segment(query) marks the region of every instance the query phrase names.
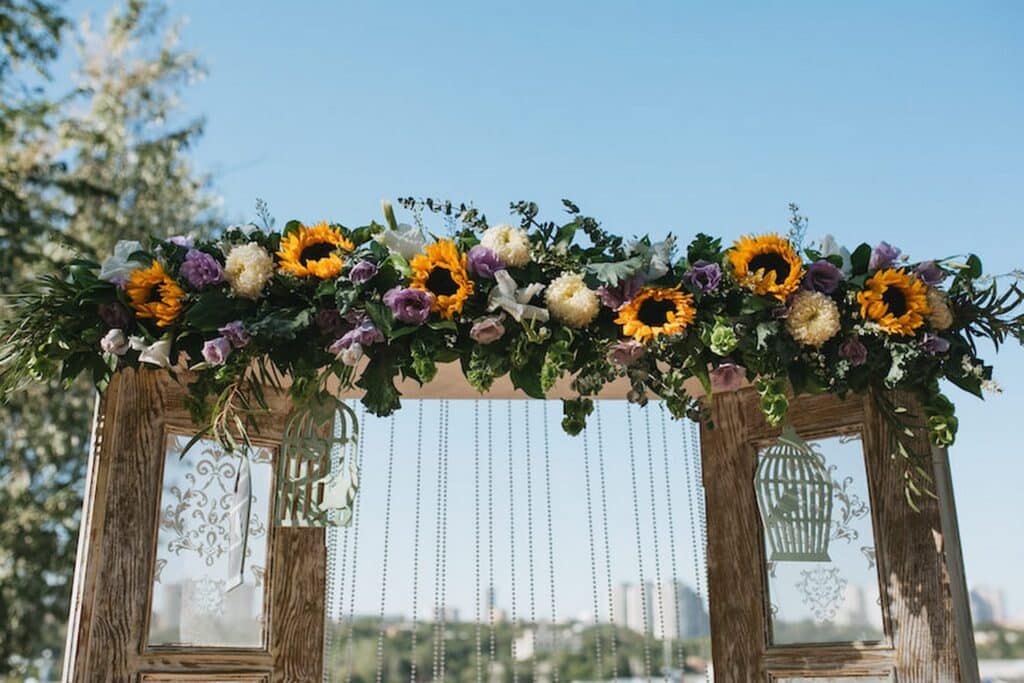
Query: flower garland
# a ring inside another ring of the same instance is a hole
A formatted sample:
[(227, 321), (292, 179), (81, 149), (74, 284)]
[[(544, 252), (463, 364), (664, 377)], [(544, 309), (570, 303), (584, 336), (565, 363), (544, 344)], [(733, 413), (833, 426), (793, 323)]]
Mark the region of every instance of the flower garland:
[[(68, 382), (84, 371), (101, 387), (118, 367), (148, 365), (174, 369), (183, 360), (193, 373), (190, 406), (197, 418), (228, 426), (264, 405), (260, 385), (286, 375), (297, 403), (324, 392), (329, 376), (364, 390), (363, 402), (373, 415), (389, 415), (400, 406), (397, 376), (430, 382), (440, 363), (459, 362), (467, 381), (482, 393), (504, 374), (529, 397), (540, 398), (566, 374), (579, 397), (565, 401), (564, 430), (579, 433), (602, 386), (623, 375), (631, 382), (630, 400), (642, 404), (652, 395), (660, 397), (674, 416), (702, 417), (702, 405), (685, 391), (684, 381), (696, 376), (708, 394), (754, 382), (768, 422), (782, 423), (792, 394), (872, 392), (897, 426), (906, 421), (904, 407), (891, 403), (892, 390), (910, 391), (922, 408), (933, 444), (951, 445), (958, 427), (952, 405), (939, 388), (943, 378), (976, 395), (998, 386), (977, 353), (977, 340), (1024, 339), (1019, 271), (1005, 291), (997, 290), (997, 278), (985, 277), (978, 257), (910, 262), (888, 243), (843, 250), (830, 238), (805, 248), (800, 243), (805, 225), (794, 206), (791, 235), (746, 235), (730, 245), (700, 233), (678, 254), (675, 238), (625, 240), (606, 231), (566, 200), (567, 223), (539, 222), (536, 204), (522, 202), (511, 205), (520, 225), (491, 225), (474, 208), (411, 198), (399, 202), (415, 216), (414, 225), (397, 223), (391, 206), (385, 202), (385, 222), (352, 229), (337, 224), (289, 222), (279, 234), (263, 211), (263, 225), (230, 226), (218, 238), (194, 241), (187, 238), (120, 243), (102, 264), (78, 259), (59, 275), (43, 277), (40, 291), (20, 297), (0, 333), (0, 388), (6, 393), (25, 381), (58, 375)], [(423, 218), (437, 215), (449, 236), (428, 238)], [(908, 458), (907, 444), (893, 444)]]

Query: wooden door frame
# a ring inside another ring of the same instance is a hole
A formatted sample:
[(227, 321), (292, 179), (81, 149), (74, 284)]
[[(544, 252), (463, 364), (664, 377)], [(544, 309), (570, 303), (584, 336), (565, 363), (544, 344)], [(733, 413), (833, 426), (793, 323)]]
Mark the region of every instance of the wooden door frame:
[[(769, 427), (761, 416), (759, 396), (751, 388), (715, 395), (711, 401), (714, 426), (702, 425), (701, 444), (707, 511), (709, 605), (715, 680), (726, 683), (768, 682), (784, 676), (895, 675), (899, 683), (978, 680), (972, 642), (963, 642), (970, 632), (963, 568), (947, 470), (940, 472), (946, 453), (934, 454), (939, 499), (922, 498), (919, 513), (911, 509), (904, 497), (901, 469), (888, 458), (886, 445), (890, 428), (866, 397), (852, 396), (844, 400), (831, 395), (793, 398), (788, 419), (802, 437), (811, 439), (857, 430), (862, 435), (878, 557), (884, 622), (891, 641), (874, 644), (798, 645), (770, 646), (766, 571), (762, 529), (753, 483), (757, 462), (756, 443), (777, 438), (779, 429)], [(931, 454), (931, 446), (924, 440), (915, 446)]]
[[(167, 371), (119, 370), (97, 403), (79, 540), (62, 681), (95, 681), (137, 683), (146, 674), (160, 674), (147, 680), (196, 681), (196, 676), (211, 673), (242, 681), (321, 681), (326, 555), (324, 529), (300, 528), (275, 528), (270, 540), (266, 600), (269, 606), (266, 649), (216, 648), (146, 648), (147, 630), (155, 558), (153, 536), (157, 529), (167, 433), (196, 431), (185, 406), (186, 381), (176, 382)], [(278, 443), (289, 405), (285, 394), (268, 390), (271, 412), (258, 420), (257, 434), (264, 440)]]

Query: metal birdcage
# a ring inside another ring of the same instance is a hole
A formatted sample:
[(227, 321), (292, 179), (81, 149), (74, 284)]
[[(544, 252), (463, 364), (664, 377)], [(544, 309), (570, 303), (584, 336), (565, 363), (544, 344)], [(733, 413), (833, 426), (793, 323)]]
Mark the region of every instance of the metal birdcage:
[(786, 426), (777, 442), (761, 452), (755, 478), (756, 494), (767, 541), (771, 549), (770, 561), (830, 562), (828, 553), (833, 505), (833, 485), (822, 454), (798, 436), (792, 426)]

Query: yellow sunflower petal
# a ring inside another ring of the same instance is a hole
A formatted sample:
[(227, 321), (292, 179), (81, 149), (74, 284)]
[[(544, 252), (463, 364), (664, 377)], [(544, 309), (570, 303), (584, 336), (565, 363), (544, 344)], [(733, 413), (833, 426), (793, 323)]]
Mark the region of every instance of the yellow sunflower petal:
[(677, 288), (662, 288), (648, 287), (641, 290), (639, 294), (619, 310), (619, 315), (615, 322), (622, 326), (623, 335), (647, 344), (658, 336), (683, 333), (695, 318), (696, 312), (692, 295), (683, 293)]
[(136, 270), (130, 275), (125, 287), (130, 303), (139, 318), (146, 319), (155, 319), (158, 327), (170, 327), (182, 312), (185, 292), (173, 279), (168, 276), (159, 262), (154, 260), (149, 267)]
[(925, 318), (930, 312), (926, 285), (906, 271), (897, 269), (888, 269), (879, 271), (866, 281), (864, 288), (856, 297), (861, 308), (861, 315), (864, 319), (877, 323), (882, 330), (891, 335), (910, 336), (924, 324)]
[(425, 253), (414, 256), (410, 262), (410, 266), (413, 272), (410, 287), (431, 292), (434, 296), (434, 303), (431, 310), (438, 313), (445, 319), (451, 319), (462, 311), (465, 303), (474, 290), (474, 283), (469, 277), (466, 269), (467, 257), (459, 252), (452, 240), (440, 240), (425, 247)]
[(776, 234), (772, 233), (767, 235), (741, 237), (726, 254), (734, 275), (739, 283), (756, 294), (772, 296), (783, 302), (798, 289), (804, 274), (802, 260), (788, 240)]
[(299, 277), (315, 277), (321, 279), (337, 278), (344, 264), (344, 258), (338, 251), (351, 252), (356, 247), (340, 230), (331, 226), (326, 222), (321, 222), (313, 226), (301, 226), (295, 231), (282, 238), (277, 254), (280, 264), (281, 271)]

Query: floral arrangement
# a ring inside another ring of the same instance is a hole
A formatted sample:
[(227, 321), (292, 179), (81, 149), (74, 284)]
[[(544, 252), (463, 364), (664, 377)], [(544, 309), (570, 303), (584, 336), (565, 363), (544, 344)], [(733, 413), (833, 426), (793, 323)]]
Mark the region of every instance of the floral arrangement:
[[(674, 415), (701, 418), (703, 407), (683, 386), (696, 376), (707, 394), (754, 383), (767, 421), (782, 423), (792, 394), (871, 392), (896, 424), (906, 423), (907, 407), (893, 403), (894, 389), (911, 392), (924, 414), (932, 443), (952, 444), (958, 423), (939, 382), (944, 379), (973, 394), (996, 388), (991, 367), (978, 358), (977, 341), (1024, 340), (1019, 272), (1002, 292), (976, 256), (912, 262), (887, 243), (846, 250), (830, 239), (804, 247), (805, 220), (793, 205), (790, 233), (745, 236), (731, 244), (701, 233), (680, 251), (675, 238), (623, 240), (565, 200), (566, 222), (541, 221), (535, 204), (520, 201), (510, 207), (519, 225), (492, 225), (471, 206), (408, 198), (399, 203), (413, 214), (413, 224), (399, 224), (389, 203), (384, 205), (385, 223), (352, 228), (337, 224), (288, 222), (280, 233), (261, 205), (262, 225), (232, 226), (212, 240), (177, 237), (150, 243), (122, 242), (105, 262), (73, 261), (63, 272), (42, 278), (40, 290), (18, 298), (0, 333), (0, 387), (5, 393), (25, 381), (58, 376), (68, 381), (87, 371), (101, 388), (118, 367), (146, 365), (191, 370), (191, 410), (224, 440), (265, 404), (261, 387), (287, 375), (296, 405), (324, 395), (329, 377), (364, 390), (363, 403), (374, 415), (388, 415), (400, 406), (397, 376), (430, 383), (440, 363), (459, 363), (468, 383), (483, 393), (503, 374), (529, 396), (541, 399), (558, 379), (569, 375), (576, 398), (565, 401), (564, 430), (579, 433), (602, 386), (623, 375), (631, 382), (630, 400), (641, 404), (657, 395)], [(908, 431), (892, 447), (912, 463)], [(444, 229), (443, 235), (428, 234), (425, 223), (433, 217)]]

